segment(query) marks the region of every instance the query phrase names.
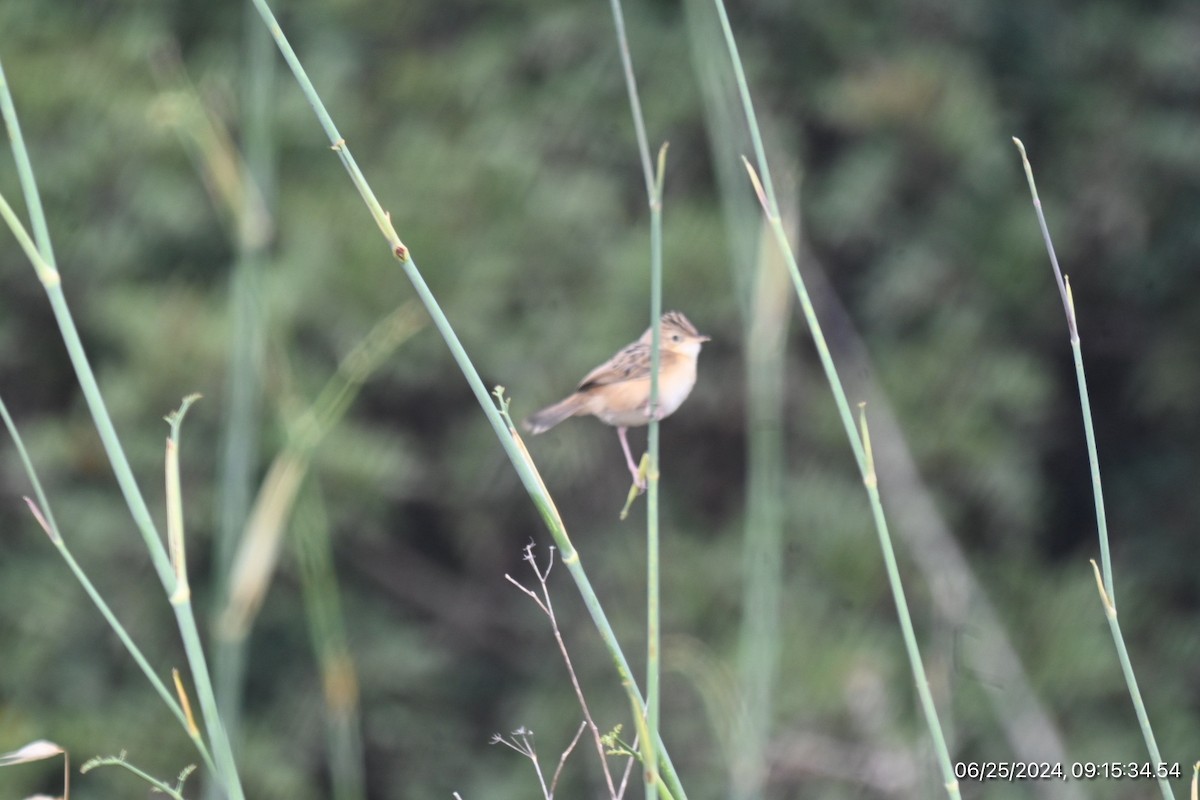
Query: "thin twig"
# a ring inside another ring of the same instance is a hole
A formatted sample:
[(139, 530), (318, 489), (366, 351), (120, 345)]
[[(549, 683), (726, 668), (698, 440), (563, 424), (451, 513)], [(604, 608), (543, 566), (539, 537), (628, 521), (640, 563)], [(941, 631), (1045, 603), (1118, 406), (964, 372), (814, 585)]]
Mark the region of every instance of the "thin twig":
[[(628, 759), (627, 763), (622, 776), (618, 791), (615, 796), (615, 800), (622, 800), (625, 792), (628, 786), (629, 779), (631, 775), (633, 766), (636, 762), (636, 757), (631, 754)], [(636, 735), (631, 750), (636, 753), (639, 745), (639, 741)]]
[(583, 714), (585, 723), (590, 729), (600, 760), (610, 797), (617, 797), (600, 732), (591, 714), (557, 622), (547, 584), (547, 580), (554, 563), (554, 547), (550, 547), (550, 557), (544, 571), (539, 567), (534, 554), (535, 543), (531, 542), (524, 549), (524, 560), (529, 563), (541, 587), (541, 597), (508, 575), (504, 577), (533, 599), (550, 620), (553, 633), (569, 675)]
[(562, 753), (550, 784), (550, 795), (553, 796), (560, 776), (567, 760), (575, 748), (587, 726), (586, 719), (580, 725), (576, 733), (568, 747)]
[(522, 726), (510, 734), (511, 738), (505, 739), (501, 734), (495, 734), (491, 740), (491, 744), (502, 744), (530, 759), (534, 766), (545, 800), (552, 800), (552, 794), (546, 785), (544, 776), (536, 753), (536, 749), (531, 740), (532, 731)]

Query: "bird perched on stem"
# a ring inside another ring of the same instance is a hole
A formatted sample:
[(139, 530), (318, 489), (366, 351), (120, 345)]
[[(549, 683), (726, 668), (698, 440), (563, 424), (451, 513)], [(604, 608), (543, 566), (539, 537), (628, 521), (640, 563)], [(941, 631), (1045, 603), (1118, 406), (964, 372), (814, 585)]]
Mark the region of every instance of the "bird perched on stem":
[[(593, 415), (608, 425), (615, 426), (630, 472), (639, 488), (645, 489), (645, 481), (639, 475), (628, 444), (626, 432), (629, 427), (649, 424), (651, 417), (650, 401), (651, 385), (651, 353), (653, 328), (649, 328), (639, 339), (620, 350), (610, 359), (587, 374), (573, 393), (564, 399), (529, 416), (522, 426), (532, 434), (540, 434), (573, 416)], [(701, 334), (680, 311), (668, 311), (660, 320), (660, 353), (657, 408), (652, 415), (659, 421), (676, 411), (693, 389), (696, 379), (698, 357), (702, 344), (711, 338)]]

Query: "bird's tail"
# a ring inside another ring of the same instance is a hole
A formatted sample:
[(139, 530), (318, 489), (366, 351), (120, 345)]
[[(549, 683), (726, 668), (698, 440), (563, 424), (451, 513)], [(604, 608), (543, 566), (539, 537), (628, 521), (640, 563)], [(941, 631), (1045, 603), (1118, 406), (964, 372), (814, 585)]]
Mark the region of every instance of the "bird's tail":
[(525, 430), (534, 435), (542, 433), (552, 428), (565, 420), (582, 412), (588, 400), (586, 395), (576, 393), (569, 396), (563, 400), (538, 411), (526, 418), (522, 423)]

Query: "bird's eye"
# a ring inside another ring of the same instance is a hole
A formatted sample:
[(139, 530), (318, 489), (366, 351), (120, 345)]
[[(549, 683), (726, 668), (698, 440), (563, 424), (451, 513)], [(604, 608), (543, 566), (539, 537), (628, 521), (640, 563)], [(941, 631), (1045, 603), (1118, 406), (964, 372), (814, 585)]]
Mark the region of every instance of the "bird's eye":
[(679, 334), (675, 334), (672, 336), (672, 340), (676, 342), (681, 342), (683, 337)]

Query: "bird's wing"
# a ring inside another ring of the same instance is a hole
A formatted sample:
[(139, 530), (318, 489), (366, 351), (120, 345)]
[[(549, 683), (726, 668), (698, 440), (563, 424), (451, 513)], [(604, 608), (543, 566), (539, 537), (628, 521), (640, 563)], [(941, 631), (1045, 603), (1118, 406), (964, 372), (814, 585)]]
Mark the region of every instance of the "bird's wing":
[[(585, 391), (593, 387), (643, 379), (650, 375), (651, 345), (639, 341), (626, 346), (608, 361), (588, 373), (579, 384), (577, 391)], [(660, 350), (660, 373), (677, 354), (664, 350)]]

